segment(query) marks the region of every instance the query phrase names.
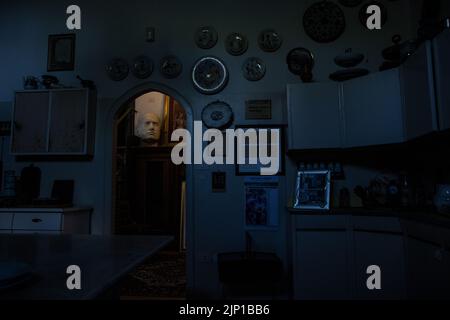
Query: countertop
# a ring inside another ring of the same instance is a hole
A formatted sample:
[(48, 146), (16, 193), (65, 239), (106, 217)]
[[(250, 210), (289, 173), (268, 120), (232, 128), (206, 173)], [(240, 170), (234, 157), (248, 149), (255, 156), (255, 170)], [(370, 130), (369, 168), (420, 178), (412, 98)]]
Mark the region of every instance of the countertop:
[(396, 217), (400, 219), (413, 221), (425, 224), (448, 228), (450, 229), (450, 215), (442, 215), (437, 213), (431, 209), (417, 209), (413, 208), (391, 209), (379, 209), (357, 208), (334, 208), (328, 211), (301, 210), (288, 207), (289, 212), (293, 215), (304, 215), (327, 216), (345, 215), (375, 217)]
[[(81, 299), (94, 299), (110, 288), (128, 272), (171, 242), (174, 238), (166, 236), (103, 236), (81, 235), (22, 235), (0, 234), (0, 261), (14, 261), (29, 264), (36, 275), (36, 279), (22, 288), (5, 291), (0, 291), (0, 299), (76, 300)], [(82, 290), (67, 290), (66, 281), (69, 276), (66, 271), (69, 265), (78, 265), (81, 269), (81, 280)]]

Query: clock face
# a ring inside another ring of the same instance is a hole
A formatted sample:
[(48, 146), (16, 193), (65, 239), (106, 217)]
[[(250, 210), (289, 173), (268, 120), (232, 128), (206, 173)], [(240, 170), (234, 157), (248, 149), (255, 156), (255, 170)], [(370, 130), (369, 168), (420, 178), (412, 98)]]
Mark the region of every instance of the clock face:
[(173, 56), (166, 56), (161, 60), (160, 67), (160, 71), (161, 73), (165, 78), (172, 79), (177, 77), (181, 74), (182, 70), (182, 64), (180, 60), (177, 57)]
[(246, 79), (250, 81), (258, 81), (262, 79), (264, 77), (266, 70), (265, 66), (263, 62), (260, 58), (253, 57), (249, 57), (244, 63), (242, 67), (243, 74)]
[(233, 120), (233, 112), (229, 104), (221, 101), (217, 101), (209, 104), (203, 109), (202, 114), (202, 120), (206, 127), (211, 128), (222, 130), (228, 128), (232, 124)]
[(217, 58), (213, 57), (204, 57), (197, 61), (193, 68), (192, 75), (192, 80), (195, 87), (198, 91), (204, 94), (215, 94), (223, 90), (227, 83), (228, 79), (228, 72), (223, 62)]
[(207, 26), (203, 26), (198, 29), (195, 34), (195, 42), (199, 48), (204, 49), (209, 49), (213, 48), (216, 44), (218, 40), (218, 36), (217, 32), (213, 27)]
[(121, 58), (115, 58), (108, 63), (106, 67), (107, 75), (108, 73), (109, 78), (115, 81), (119, 81), (123, 80), (128, 76), (129, 72), (129, 66), (126, 60), (125, 60)]
[(346, 26), (345, 16), (344, 13), (338, 5), (330, 1), (320, 1), (310, 6), (305, 12), (303, 19), (303, 25), (306, 32), (310, 38), (319, 43), (329, 43), (336, 40), (344, 33)]
[(144, 79), (149, 77), (152, 74), (153, 70), (153, 63), (151, 59), (146, 56), (142, 55), (135, 58), (133, 62), (132, 68), (132, 72), (134, 76), (140, 79)]

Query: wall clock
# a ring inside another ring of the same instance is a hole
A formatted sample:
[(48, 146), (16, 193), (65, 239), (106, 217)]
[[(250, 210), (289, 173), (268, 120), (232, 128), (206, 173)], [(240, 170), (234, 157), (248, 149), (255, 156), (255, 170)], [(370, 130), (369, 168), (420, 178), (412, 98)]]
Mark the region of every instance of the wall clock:
[(221, 101), (216, 101), (207, 105), (202, 111), (202, 120), (206, 127), (221, 130), (229, 128), (233, 121), (234, 116), (232, 109), (229, 104)]
[(203, 26), (199, 28), (198, 28), (195, 34), (195, 42), (198, 47), (202, 49), (209, 49), (213, 48), (216, 44), (218, 40), (218, 36), (217, 32), (213, 27), (209, 26)]
[(243, 54), (247, 51), (248, 47), (248, 42), (247, 38), (243, 35), (239, 33), (230, 33), (232, 34), (228, 35), (225, 41), (225, 46), (228, 53), (234, 56), (238, 56)]
[(106, 69), (108, 75), (111, 80), (115, 81), (119, 81), (123, 80), (128, 76), (129, 72), (129, 66), (126, 60), (125, 60), (121, 58), (115, 58), (108, 62)]
[(181, 74), (182, 70), (182, 63), (177, 57), (170, 55), (163, 58), (160, 63), (160, 71), (162, 75), (166, 78), (171, 79), (178, 77)]
[(226, 67), (222, 61), (217, 58), (213, 57), (203, 57), (195, 63), (192, 72), (192, 80), (195, 88), (200, 92), (204, 94), (215, 94), (223, 90), (227, 84), (228, 80), (228, 72)]
[(145, 79), (149, 77), (152, 74), (153, 70), (153, 61), (145, 55), (143, 55), (136, 57), (133, 61), (132, 68), (132, 72), (135, 77), (141, 79)]
[(259, 58), (253, 57), (249, 57), (251, 58), (246, 59), (242, 67), (243, 74), (246, 79), (250, 81), (257, 81), (261, 80), (264, 76), (266, 71), (266, 68), (263, 61)]
[(303, 25), (306, 32), (310, 38), (319, 43), (328, 43), (336, 40), (344, 33), (346, 26), (345, 17), (343, 12), (339, 6), (330, 1), (321, 1), (310, 6), (305, 12), (303, 19)]
[(266, 52), (274, 52), (278, 50), (281, 46), (282, 44), (282, 39), (278, 32), (272, 29), (268, 29), (261, 32), (258, 37), (258, 44), (261, 49), (262, 50)]

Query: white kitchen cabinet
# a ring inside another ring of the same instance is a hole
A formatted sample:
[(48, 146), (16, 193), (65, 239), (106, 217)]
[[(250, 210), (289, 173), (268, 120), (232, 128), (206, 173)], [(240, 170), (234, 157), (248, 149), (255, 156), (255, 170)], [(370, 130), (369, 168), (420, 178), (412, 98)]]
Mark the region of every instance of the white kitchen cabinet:
[(289, 150), (324, 149), (334, 149), (342, 147), (341, 109), (339, 95), (339, 84), (330, 82), (328, 83), (294, 84), (288, 85), (287, 89), (288, 109), (288, 146)]
[(348, 220), (346, 216), (301, 216), (294, 216), (294, 224), (295, 226), (293, 270), (294, 280), (294, 298), (297, 300), (323, 300), (348, 299), (352, 296), (350, 290), (351, 282), (349, 277), (350, 267), (347, 227)]
[(403, 112), (402, 96), (400, 84), (400, 73), (398, 69), (394, 69), (381, 72), (373, 73), (367, 76), (347, 81), (342, 84), (342, 92), (345, 146), (347, 148), (400, 143), (404, 141)]
[(431, 44), (430, 42), (424, 42), (419, 48), (400, 68), (401, 74), (401, 80), (404, 102), (403, 119), (404, 117), (405, 135), (407, 140), (411, 140), (431, 133), (438, 130), (438, 123), (433, 74), (433, 66)]
[(42, 155), (47, 156), (56, 155), (91, 156), (94, 151), (96, 100), (95, 90), (81, 89), (64, 89), (16, 91), (13, 115), (13, 124), (11, 150), (12, 154), (18, 156), (33, 156)]
[(445, 130), (450, 129), (450, 92), (449, 88), (450, 78), (450, 30), (446, 30), (440, 34), (433, 40), (434, 66), (434, 71), (436, 82), (437, 103), (439, 119), (439, 125), (441, 130)]
[(91, 208), (55, 208), (51, 209), (31, 208), (12, 208), (10, 209), (0, 209), (0, 231), (4, 231), (3, 233), (25, 234), (34, 233), (57, 234), (65, 233), (76, 234), (90, 234), (90, 224)]

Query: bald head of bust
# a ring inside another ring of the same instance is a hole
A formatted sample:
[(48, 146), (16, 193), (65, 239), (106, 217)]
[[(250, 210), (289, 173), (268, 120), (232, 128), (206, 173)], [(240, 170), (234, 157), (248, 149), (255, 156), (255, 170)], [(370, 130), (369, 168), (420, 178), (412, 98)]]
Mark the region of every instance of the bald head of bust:
[(161, 121), (159, 116), (154, 113), (148, 113), (143, 115), (138, 122), (138, 125), (136, 129), (136, 134), (144, 143), (152, 145), (157, 145), (160, 139), (161, 131)]

